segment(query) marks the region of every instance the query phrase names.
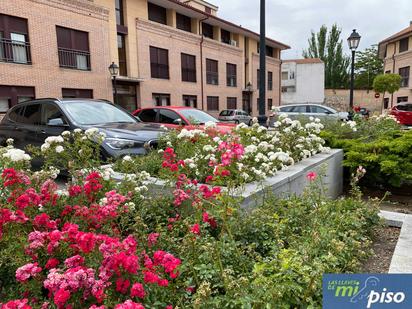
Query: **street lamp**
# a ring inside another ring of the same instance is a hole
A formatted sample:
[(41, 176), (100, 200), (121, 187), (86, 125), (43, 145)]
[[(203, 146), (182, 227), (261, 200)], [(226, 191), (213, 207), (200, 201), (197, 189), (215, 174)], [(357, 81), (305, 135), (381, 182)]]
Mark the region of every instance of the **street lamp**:
[(356, 31), (356, 29), (353, 29), (353, 31), (347, 40), (348, 42), (349, 48), (351, 49), (352, 53), (351, 73), (350, 90), (350, 114), (352, 115), (353, 110), (354, 84), (354, 75), (355, 57), (355, 53), (357, 48), (358, 48), (361, 37)]
[(260, 41), (259, 45), (260, 49), (260, 70), (259, 74), (260, 74), (259, 96), (259, 100), (258, 109), (259, 113), (258, 117), (258, 121), (260, 125), (266, 125), (266, 114), (265, 110), (266, 92), (266, 45), (265, 22), (265, 0), (261, 0), (260, 3)]
[(112, 63), (108, 68), (113, 81), (114, 95), (114, 102), (116, 105), (118, 104), (117, 91), (116, 79), (119, 72), (119, 68), (118, 65), (113, 62)]

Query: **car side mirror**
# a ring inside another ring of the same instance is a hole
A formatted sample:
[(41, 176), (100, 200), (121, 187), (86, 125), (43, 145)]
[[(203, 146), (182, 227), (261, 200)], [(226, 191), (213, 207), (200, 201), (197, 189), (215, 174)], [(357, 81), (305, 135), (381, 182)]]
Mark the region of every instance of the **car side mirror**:
[(68, 126), (63, 120), (62, 118), (56, 118), (52, 119), (49, 119), (47, 123), (48, 126), (65, 127)]
[(174, 120), (173, 123), (173, 124), (178, 125), (183, 125), (182, 119), (180, 118), (178, 118)]

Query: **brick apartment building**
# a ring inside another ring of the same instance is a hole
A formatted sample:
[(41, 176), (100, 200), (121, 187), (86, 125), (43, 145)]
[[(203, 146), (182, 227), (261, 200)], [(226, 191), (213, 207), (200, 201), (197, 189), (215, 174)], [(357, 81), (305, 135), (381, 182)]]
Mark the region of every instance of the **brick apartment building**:
[[(19, 102), (36, 97), (80, 97), (113, 100), (113, 89), (108, 67), (114, 61), (120, 68), (117, 80), (118, 104), (129, 110), (154, 105), (184, 105), (197, 107), (213, 113), (225, 108), (242, 108), (257, 114), (259, 58), (259, 35), (249, 30), (217, 17), (217, 7), (202, 0), (183, 1), (168, 0), (0, 0), (0, 114)], [(280, 104), (281, 51), (290, 47), (271, 39), (267, 39), (267, 107)]]
[(410, 26), (384, 40), (379, 43), (379, 57), (384, 60), (384, 73), (396, 73), (402, 76), (401, 84), (401, 88), (391, 96), (390, 94), (386, 94), (384, 100), (384, 107), (387, 108), (392, 106), (397, 103), (404, 102), (412, 102), (412, 87), (411, 78), (412, 56), (412, 22), (410, 22)]

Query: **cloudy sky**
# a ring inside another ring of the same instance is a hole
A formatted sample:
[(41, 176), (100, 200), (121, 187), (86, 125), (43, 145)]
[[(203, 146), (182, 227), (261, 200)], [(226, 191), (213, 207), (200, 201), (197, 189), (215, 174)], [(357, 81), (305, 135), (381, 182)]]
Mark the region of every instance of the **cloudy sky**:
[[(329, 27), (336, 22), (342, 29), (342, 39), (346, 39), (355, 27), (362, 37), (359, 49), (361, 50), (407, 27), (412, 19), (412, 0), (266, 0), (267, 36), (291, 46), (291, 49), (282, 53), (282, 59), (301, 58), (303, 49), (307, 47), (307, 40), (312, 29), (317, 31), (323, 23)], [(259, 32), (259, 0), (210, 0), (208, 1), (219, 6), (219, 16), (255, 31)]]

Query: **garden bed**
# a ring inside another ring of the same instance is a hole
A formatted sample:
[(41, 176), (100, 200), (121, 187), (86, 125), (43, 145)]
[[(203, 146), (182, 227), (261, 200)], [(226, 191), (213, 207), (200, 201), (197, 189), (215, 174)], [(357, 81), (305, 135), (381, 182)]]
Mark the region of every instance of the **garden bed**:
[[(232, 196), (240, 199), (242, 208), (252, 207), (262, 203), (268, 194), (273, 194), (279, 197), (287, 197), (294, 194), (299, 195), (303, 193), (310, 181), (306, 178), (309, 172), (314, 172), (318, 174), (322, 174), (323, 189), (325, 194), (331, 198), (336, 198), (342, 194), (343, 178), (343, 170), (342, 165), (343, 155), (343, 151), (338, 149), (333, 149), (328, 153), (321, 153), (309, 158), (303, 160), (285, 170), (280, 171), (274, 176), (268, 177), (261, 181), (257, 181), (243, 185), (234, 189), (229, 189), (226, 187), (219, 187), (224, 191), (228, 192)], [(167, 195), (171, 195), (174, 189), (170, 182), (160, 179), (151, 177), (146, 183), (149, 188), (149, 192), (152, 196)], [(132, 176), (130, 175), (116, 172), (111, 176), (117, 181), (121, 181)], [(107, 165), (102, 168), (107, 168)]]

